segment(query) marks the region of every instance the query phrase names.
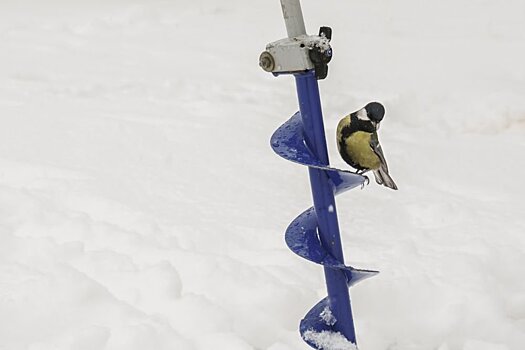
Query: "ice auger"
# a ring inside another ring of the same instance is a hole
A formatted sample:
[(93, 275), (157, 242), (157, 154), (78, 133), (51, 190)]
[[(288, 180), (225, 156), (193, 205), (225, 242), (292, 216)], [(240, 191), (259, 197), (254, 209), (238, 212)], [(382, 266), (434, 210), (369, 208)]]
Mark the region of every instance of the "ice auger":
[(324, 267), (328, 296), (312, 308), (300, 323), (300, 332), (303, 339), (312, 347), (321, 350), (331, 350), (329, 339), (344, 337), (348, 343), (348, 349), (356, 348), (356, 338), (348, 288), (363, 279), (375, 275), (378, 271), (362, 270), (345, 265), (338, 223), (336, 205), (334, 196), (342, 192), (362, 185), (368, 180), (364, 176), (330, 167), (327, 149), (318, 84), (317, 80), (326, 78), (332, 54), (330, 43), (332, 33), (330, 27), (321, 27), (318, 35), (307, 35), (299, 0), (280, 0), (288, 36), (284, 39), (268, 44), (265, 51), (260, 55), (259, 64), (266, 71), (277, 75), (292, 74), (295, 78), (300, 110), (275, 131), (271, 139), (271, 146), (278, 155), (288, 160), (308, 167), (314, 206), (299, 215), (288, 227), (285, 234), (286, 243), (293, 252), (306, 259)]

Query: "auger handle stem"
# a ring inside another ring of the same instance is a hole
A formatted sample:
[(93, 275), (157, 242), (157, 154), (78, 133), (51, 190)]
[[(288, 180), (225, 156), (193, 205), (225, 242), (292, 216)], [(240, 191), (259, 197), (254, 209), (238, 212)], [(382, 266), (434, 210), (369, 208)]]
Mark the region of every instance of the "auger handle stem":
[(288, 36), (289, 38), (293, 38), (302, 35), (306, 35), (306, 30), (304, 20), (300, 3), (300, 0), (281, 0), (281, 5)]

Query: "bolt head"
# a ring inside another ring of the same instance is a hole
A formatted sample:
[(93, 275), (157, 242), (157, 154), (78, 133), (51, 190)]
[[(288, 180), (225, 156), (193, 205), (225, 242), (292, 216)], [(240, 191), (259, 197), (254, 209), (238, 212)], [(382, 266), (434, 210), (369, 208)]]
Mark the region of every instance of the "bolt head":
[(268, 72), (272, 72), (275, 68), (275, 63), (273, 57), (269, 52), (265, 51), (260, 55), (259, 60), (259, 66), (264, 70)]

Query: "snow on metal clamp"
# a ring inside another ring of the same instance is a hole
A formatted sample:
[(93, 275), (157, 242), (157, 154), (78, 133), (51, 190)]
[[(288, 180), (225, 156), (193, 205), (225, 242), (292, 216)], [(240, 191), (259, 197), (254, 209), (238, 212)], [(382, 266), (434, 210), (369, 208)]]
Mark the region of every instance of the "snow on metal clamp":
[[(327, 76), (327, 64), (331, 58), (331, 48), (325, 45), (331, 36), (331, 29), (322, 26), (319, 37), (324, 40), (311, 47), (308, 57), (297, 55), (297, 51), (287, 48), (277, 51), (282, 62), (291, 62), (289, 67), (297, 67), (297, 63), (306, 62), (301, 69), (279, 70), (272, 55), (267, 50), (260, 56), (260, 64), (263, 69), (276, 74), (293, 74), (296, 82), (300, 111), (275, 131), (271, 139), (271, 146), (277, 154), (288, 160), (308, 167), (314, 206), (299, 215), (288, 227), (285, 234), (286, 243), (293, 252), (306, 259), (324, 267), (328, 296), (310, 310), (300, 324), (300, 332), (303, 339), (312, 347), (320, 350), (345, 349), (356, 349), (356, 339), (348, 288), (362, 280), (377, 274), (377, 271), (356, 269), (350, 266), (345, 265), (338, 223), (335, 201), (335, 195), (356, 187), (363, 186), (366, 180), (364, 176), (330, 167), (329, 163), (321, 105), (317, 80)], [(307, 38), (299, 0), (281, 0), (282, 8), (289, 39), (293, 40)], [(286, 49), (290, 49), (290, 57), (286, 58)], [(286, 45), (291, 41), (282, 40)]]
[(299, 0), (281, 0), (281, 4), (289, 37), (267, 44), (266, 49), (259, 57), (259, 64), (262, 69), (275, 75), (299, 73), (314, 70), (318, 79), (322, 79), (326, 78), (328, 71), (328, 64), (332, 57), (332, 49), (330, 45), (332, 30), (328, 27), (321, 27), (318, 35), (307, 35), (305, 27)]
[[(329, 43), (330, 39), (322, 32), (318, 35), (309, 36), (307, 35), (302, 35), (292, 38), (285, 38), (268, 44), (265, 51), (260, 55), (259, 64), (265, 71), (274, 73), (275, 75), (302, 72), (313, 69), (318, 69), (317, 61), (312, 61), (312, 56), (316, 55), (322, 58), (326, 57), (326, 61), (331, 60), (332, 51)], [(322, 78), (326, 77), (325, 73)]]

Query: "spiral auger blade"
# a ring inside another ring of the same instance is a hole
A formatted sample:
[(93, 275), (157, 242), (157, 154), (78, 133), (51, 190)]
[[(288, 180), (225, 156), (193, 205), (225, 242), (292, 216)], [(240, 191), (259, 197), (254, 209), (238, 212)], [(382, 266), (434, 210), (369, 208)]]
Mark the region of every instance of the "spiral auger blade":
[[(323, 165), (310, 150), (305, 142), (301, 115), (299, 111), (273, 133), (271, 140), (272, 149), (280, 156), (290, 161), (306, 166), (323, 170), (328, 178), (335, 195), (356, 187), (362, 186), (366, 180), (365, 177), (352, 172), (333, 168)], [(323, 247), (318, 234), (318, 222), (315, 209), (311, 207), (294, 219), (287, 229), (285, 235), (285, 239), (288, 246), (293, 252), (305, 259), (323, 266), (327, 268), (341, 271), (346, 277), (347, 286), (350, 287), (362, 280), (376, 275), (378, 271), (358, 269), (346, 265), (334, 257)], [(303, 339), (312, 347), (320, 350), (324, 347), (313, 334), (321, 334), (325, 332), (336, 333), (333, 326), (337, 322), (331, 314), (330, 301), (328, 297), (321, 301), (310, 310), (300, 324), (300, 332)]]
[(306, 166), (324, 170), (329, 178), (335, 194), (339, 194), (356, 187), (363, 186), (366, 180), (364, 176), (356, 174), (350, 171), (337, 169), (323, 165), (309, 149), (305, 143), (302, 120), (300, 112), (298, 112), (275, 131), (271, 138), (271, 147), (278, 155), (287, 160)]

